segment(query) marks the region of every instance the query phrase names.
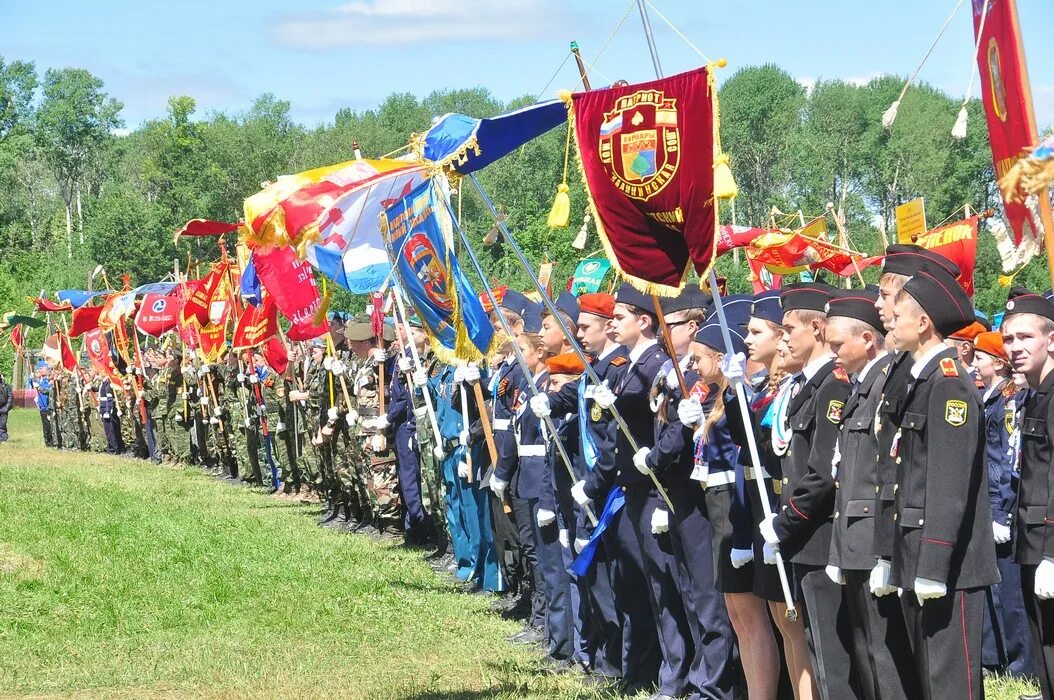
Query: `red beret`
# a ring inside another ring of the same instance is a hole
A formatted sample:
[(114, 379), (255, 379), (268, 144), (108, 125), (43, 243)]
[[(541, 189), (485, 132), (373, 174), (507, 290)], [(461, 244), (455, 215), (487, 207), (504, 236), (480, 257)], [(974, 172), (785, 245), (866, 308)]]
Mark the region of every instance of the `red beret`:
[(976, 350), (984, 352), (1004, 361), (1008, 361), (1001, 333), (995, 331), (981, 332), (973, 339), (973, 343)]
[(591, 293), (582, 295), (578, 298), (580, 313), (586, 313), (609, 319), (613, 318), (613, 311), (615, 303), (615, 299), (612, 295), (605, 293)]
[(545, 363), (550, 374), (575, 375), (581, 374), (585, 369), (584, 365), (579, 357), (576, 353), (563, 353), (549, 358)]
[[(973, 323), (960, 330), (953, 333), (949, 336), (952, 339), (964, 341), (972, 341), (981, 334), (986, 332), (984, 325), (976, 321), (973, 322)], [(1000, 347), (1002, 344), (1000, 341)]]

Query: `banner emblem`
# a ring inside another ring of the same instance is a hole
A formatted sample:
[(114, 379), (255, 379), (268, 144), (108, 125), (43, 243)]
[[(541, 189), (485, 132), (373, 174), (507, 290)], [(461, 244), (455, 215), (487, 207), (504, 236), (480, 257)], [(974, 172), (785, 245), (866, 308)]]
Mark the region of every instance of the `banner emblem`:
[(163, 298), (158, 298), (160, 299), (155, 300), (150, 309), (155, 313), (160, 313), (164, 311), (167, 305), (167, 301)]
[(604, 113), (604, 120), (599, 129), (599, 155), (614, 185), (629, 198), (641, 201), (647, 201), (662, 190), (676, 174), (680, 159), (680, 136), (677, 123), (676, 99), (666, 98), (663, 90), (647, 89), (617, 98), (613, 111)]
[(454, 307), (443, 263), (439, 258), (435, 249), (427, 235), (417, 233), (410, 236), (405, 245), (404, 256), (411, 269), (420, 281), (424, 293), (435, 306), (449, 313), (453, 311)]

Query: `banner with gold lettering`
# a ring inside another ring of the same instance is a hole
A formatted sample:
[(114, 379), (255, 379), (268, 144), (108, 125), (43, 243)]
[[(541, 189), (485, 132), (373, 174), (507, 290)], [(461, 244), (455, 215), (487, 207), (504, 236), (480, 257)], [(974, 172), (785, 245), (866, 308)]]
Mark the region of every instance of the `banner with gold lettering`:
[(682, 286), (691, 263), (703, 275), (715, 257), (716, 225), (714, 201), (714, 104), (716, 89), (709, 70), (705, 67), (647, 83), (611, 87), (572, 95), (571, 115), (586, 186), (597, 228), (609, 258), (627, 280), (646, 291), (673, 296)]
[(975, 266), (979, 217), (975, 216), (930, 231), (915, 240), (916, 244), (940, 254), (957, 265), (961, 272), (957, 280), (969, 296), (974, 296), (974, 282), (973, 278)]
[(272, 337), (278, 332), (277, 311), (274, 299), (271, 295), (266, 295), (259, 306), (248, 305), (241, 315), (232, 339), (232, 349), (239, 350), (259, 346)]
[[(1023, 154), (1036, 144), (1037, 132), (1015, 0), (972, 0), (975, 35), (979, 48), (977, 57), (983, 101), (997, 181), (1003, 177)], [(1024, 204), (1004, 195), (1004, 205), (1008, 223), (1012, 231), (1015, 245), (1034, 242), (1042, 229)]]

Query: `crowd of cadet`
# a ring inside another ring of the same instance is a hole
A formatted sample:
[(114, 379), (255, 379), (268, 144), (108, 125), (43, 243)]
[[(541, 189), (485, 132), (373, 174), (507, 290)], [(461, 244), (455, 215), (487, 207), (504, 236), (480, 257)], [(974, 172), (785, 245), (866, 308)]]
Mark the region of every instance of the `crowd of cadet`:
[(148, 350), (144, 369), (115, 382), (86, 370), (70, 375), (39, 371), (35, 381), (46, 444), (196, 464), (235, 479), (290, 493), (315, 493), (325, 504), (323, 524), (403, 539), (424, 550), (435, 569), (455, 574), (465, 592), (496, 595), (495, 609), (525, 626), (510, 642), (539, 645), (551, 672), (581, 673), (588, 682), (663, 698), (982, 699), (986, 675), (996, 673), (1037, 680), (1044, 699), (1054, 694), (1054, 306), (1051, 296), (1013, 289), (997, 329), (972, 307), (952, 262), (914, 245), (889, 247), (878, 287), (844, 290), (806, 282), (751, 296), (724, 296), (721, 310), (695, 284), (660, 304), (625, 283), (613, 294), (562, 295), (545, 307), (508, 290), (490, 316), (505, 345), (481, 365), (440, 363), (419, 323), (390, 326), (379, 340), (368, 321), (335, 318), (332, 349), (320, 341), (293, 347), (285, 372), (272, 372), (261, 354), (231, 352), (209, 365), (175, 350)]

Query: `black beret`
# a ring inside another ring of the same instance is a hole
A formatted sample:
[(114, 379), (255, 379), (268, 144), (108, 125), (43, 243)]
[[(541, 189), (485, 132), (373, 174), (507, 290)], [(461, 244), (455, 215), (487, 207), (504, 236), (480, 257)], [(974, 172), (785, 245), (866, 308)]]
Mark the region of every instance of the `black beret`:
[(837, 317), (843, 317), (856, 319), (865, 322), (880, 333), (884, 335), (884, 325), (875, 305), (879, 292), (877, 287), (869, 285), (863, 289), (857, 290), (847, 290), (836, 292), (829, 301), (827, 309), (828, 318)]
[(752, 317), (767, 321), (779, 325), (782, 323), (783, 311), (782, 309), (779, 290), (768, 290), (754, 295), (750, 315)]
[(883, 273), (893, 273), (910, 277), (916, 274), (923, 265), (938, 266), (955, 279), (960, 275), (960, 270), (957, 265), (941, 255), (917, 245), (899, 244), (893, 244), (887, 248), (883, 264)]
[(617, 291), (615, 297), (616, 304), (624, 304), (636, 307), (646, 312), (654, 314), (655, 313), (653, 298), (649, 295), (642, 292), (627, 282), (623, 282)]
[(1037, 294), (1023, 287), (1017, 286), (1010, 291), (1006, 305), (1004, 319), (1011, 314), (1026, 313), (1036, 314), (1054, 321), (1054, 303), (1044, 295)]
[(946, 337), (974, 323), (975, 318), (973, 305), (965, 292), (955, 279), (942, 266), (931, 266), (927, 264), (922, 266), (905, 284), (903, 290), (914, 298), (930, 318), (939, 334)]
[(711, 295), (703, 290), (697, 284), (689, 283), (677, 297), (661, 299), (661, 306), (664, 316), (677, 312), (689, 309), (700, 309), (706, 311), (713, 301)]
[(828, 285), (821, 283), (797, 283), (783, 287), (780, 291), (783, 313), (793, 310), (809, 310), (825, 312), (826, 305), (835, 289)]

